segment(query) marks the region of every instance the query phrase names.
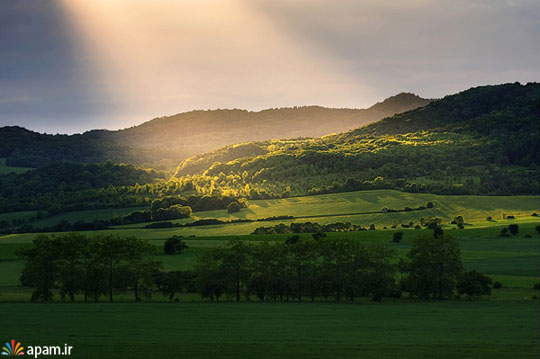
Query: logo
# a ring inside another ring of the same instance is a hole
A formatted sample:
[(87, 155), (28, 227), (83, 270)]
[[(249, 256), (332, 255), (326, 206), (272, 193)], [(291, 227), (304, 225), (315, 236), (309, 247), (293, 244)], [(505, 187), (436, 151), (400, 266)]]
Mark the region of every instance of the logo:
[(2, 349), (2, 356), (17, 356), (24, 355), (24, 347), (22, 347), (20, 342), (16, 342), (15, 340), (11, 340), (11, 342), (5, 342), (5, 343)]

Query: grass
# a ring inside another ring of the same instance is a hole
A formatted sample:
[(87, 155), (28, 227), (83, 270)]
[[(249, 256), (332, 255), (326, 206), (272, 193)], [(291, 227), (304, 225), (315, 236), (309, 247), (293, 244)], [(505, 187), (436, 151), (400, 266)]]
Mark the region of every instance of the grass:
[[(212, 358), (416, 358), (420, 357), (451, 358), (536, 358), (540, 348), (540, 305), (533, 297), (540, 295), (531, 287), (540, 279), (540, 243), (535, 228), (539, 219), (530, 216), (538, 204), (539, 197), (491, 197), (416, 195), (390, 191), (369, 191), (265, 201), (251, 201), (249, 209), (233, 215), (218, 211), (196, 213), (196, 218), (259, 218), (277, 215), (303, 216), (379, 210), (383, 207), (400, 208), (422, 205), (429, 201), (435, 202), (435, 209), (417, 212), (315, 218), (320, 224), (347, 220), (367, 226), (370, 222), (378, 225), (375, 231), (328, 233), (333, 238), (354, 238), (360, 241), (386, 243), (397, 251), (396, 260), (405, 256), (416, 236), (431, 233), (427, 230), (401, 229), (381, 229), (395, 220), (401, 223), (431, 215), (443, 218), (445, 230), (459, 240), (464, 264), (467, 269), (475, 269), (503, 283), (503, 288), (494, 290), (491, 298), (478, 300), (417, 301), (405, 298), (374, 303), (362, 298), (354, 303), (286, 303), (234, 302), (216, 303), (203, 301), (196, 295), (180, 295), (180, 303), (168, 303), (162, 294), (155, 292), (150, 303), (133, 303), (132, 293), (118, 294), (115, 303), (76, 303), (19, 303), (30, 299), (31, 289), (20, 287), (19, 278), (24, 263), (16, 256), (17, 249), (30, 247), (35, 234), (0, 235), (0, 305), (3, 323), (0, 333), (0, 340), (17, 339), (24, 345), (73, 345), (73, 358), (122, 358), (165, 357)], [(98, 232), (130, 235), (150, 239), (156, 247), (156, 256), (166, 270), (192, 268), (198, 256), (233, 239), (252, 242), (285, 240), (289, 235), (248, 235), (257, 226), (268, 226), (287, 221), (280, 221), (183, 228), (147, 230), (138, 226), (125, 226)], [(164, 239), (174, 234), (184, 235), (189, 248), (180, 256), (167, 256), (162, 253)], [(74, 212), (62, 216), (69, 220), (112, 215), (110, 210)], [(519, 223), (519, 235), (499, 238), (500, 230), (511, 223)], [(462, 231), (448, 222), (461, 213), (469, 224)], [(405, 231), (404, 240), (398, 244), (390, 242), (395, 230)], [(501, 220), (501, 213), (516, 215), (516, 220)], [(490, 214), (497, 221), (485, 221)]]
[[(519, 217), (530, 217), (533, 212), (540, 213), (540, 196), (458, 196), (408, 193), (391, 190), (375, 190), (290, 198), (284, 199), (249, 201), (249, 207), (231, 215), (224, 210), (207, 211), (194, 213), (193, 220), (209, 218), (215, 218), (226, 221), (237, 219), (257, 219), (283, 215), (301, 217), (301, 219), (277, 221), (283, 223), (312, 221), (324, 224), (347, 221), (365, 226), (373, 223), (379, 227), (391, 226), (393, 222), (401, 223), (418, 222), (421, 217), (435, 216), (440, 218), (447, 223), (451, 222), (456, 216), (461, 215), (469, 222), (484, 222), (489, 215), (495, 220), (502, 221), (502, 214), (513, 215)], [(256, 227), (273, 225), (277, 222), (259, 222), (255, 223), (241, 223), (232, 225), (197, 228), (189, 228), (182, 230), (188, 235), (221, 235), (250, 234)], [(381, 211), (384, 207), (401, 210), (405, 207), (416, 207), (423, 206), (428, 202), (434, 202), (434, 208), (420, 211), (389, 213), (368, 213)], [(137, 224), (118, 227), (127, 229), (142, 228), (147, 224)], [(172, 222), (185, 223), (186, 219)], [(365, 212), (368, 214), (350, 214)]]
[(90, 222), (94, 220), (103, 220), (125, 216), (133, 212), (143, 210), (148, 210), (148, 207), (132, 207), (128, 208), (118, 208), (94, 210), (76, 211), (56, 215), (32, 222), (32, 226), (39, 228), (47, 227), (56, 225), (61, 221), (65, 220), (71, 223), (74, 223), (78, 221), (83, 221)]
[(8, 174), (9, 173), (13, 173), (20, 174), (32, 169), (32, 168), (21, 167), (17, 167), (7, 166), (6, 163), (6, 159), (4, 158), (0, 158), (0, 175)]
[(378, 358), (536, 358), (539, 350), (540, 308), (537, 301), (461, 301), (435, 302), (399, 302), (367, 303), (356, 305), (328, 303), (153, 303), (77, 304), (73, 305), (51, 304), (2, 304), (3, 325), (0, 334), (3, 339), (17, 338), (24, 345), (73, 345), (73, 358), (146, 358), (150, 356), (157, 358), (182, 357), (194, 359), (201, 358)]
[[(505, 287), (520, 288), (527, 292), (516, 294), (515, 298), (534, 295), (532, 285), (540, 280), (540, 242), (535, 231), (536, 222), (534, 218), (518, 219), (511, 222), (519, 224), (520, 232), (517, 236), (507, 237), (499, 237), (500, 230), (510, 222), (484, 222), (474, 223), (461, 230), (447, 226), (446, 230), (459, 240), (464, 264), (467, 269), (475, 269), (502, 282)], [(251, 242), (264, 241), (284, 241), (289, 235), (247, 235), (188, 237), (184, 239), (190, 247), (178, 256), (165, 256), (162, 251), (164, 239), (175, 233), (183, 233), (181, 229), (164, 229), (156, 230), (134, 229), (123, 229), (87, 233), (91, 235), (98, 233), (112, 233), (132, 235), (150, 239), (156, 247), (157, 260), (162, 262), (165, 270), (186, 269), (192, 268), (198, 256), (216, 247), (223, 246), (231, 239), (238, 239)], [(13, 291), (18, 282), (23, 263), (15, 254), (16, 249), (30, 246), (36, 234), (21, 234), (0, 237), (0, 291)], [(414, 238), (422, 234), (430, 235), (432, 231), (424, 230), (405, 229), (404, 240), (399, 245), (391, 242), (392, 234), (396, 229), (380, 230), (372, 231), (331, 233), (327, 235), (334, 238), (354, 238), (360, 241), (386, 243), (397, 251), (396, 258), (404, 257), (411, 246)], [(27, 293), (22, 293), (18, 300), (27, 300)], [(4, 297), (0, 295), (0, 301), (16, 298), (12, 296)], [(310, 237), (310, 234), (302, 234), (303, 237)], [(234, 228), (235, 225), (224, 226)], [(528, 234), (532, 238), (524, 238)]]

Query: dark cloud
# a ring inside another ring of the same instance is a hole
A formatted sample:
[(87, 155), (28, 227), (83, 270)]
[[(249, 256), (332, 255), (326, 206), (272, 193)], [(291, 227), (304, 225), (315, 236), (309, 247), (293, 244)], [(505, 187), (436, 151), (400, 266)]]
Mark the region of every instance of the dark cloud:
[(538, 81), (540, 77), (540, 8), (538, 1), (464, 0), (363, 1), (341, 0), (290, 1), (278, 0), (256, 0), (251, 3), (272, 18), (276, 25), (289, 34), (302, 46), (310, 46), (334, 57), (334, 61), (347, 69), (351, 76), (386, 95), (402, 90), (412, 90), (427, 96), (439, 96), (480, 84), (520, 81)]
[[(167, 19), (155, 18), (169, 12), (162, 1), (142, 0), (123, 4), (136, 13), (136, 2), (144, 11), (135, 18), (144, 20), (148, 9), (155, 9), (147, 28), (156, 32), (129, 31), (147, 42), (139, 48), (132, 43), (124, 44), (124, 35), (118, 35), (108, 44), (104, 28), (97, 27), (90, 33), (119, 59), (115, 68), (89, 49), (76, 19), (61, 6), (61, 0), (3, 0), (0, 6), (0, 125), (16, 124), (47, 132), (70, 132), (99, 127), (118, 127), (110, 120), (119, 114), (126, 119), (121, 125), (132, 125), (153, 114), (157, 116), (195, 108), (222, 107), (244, 107), (251, 109), (284, 105), (320, 103), (327, 106), (358, 107), (402, 91), (412, 91), (426, 97), (438, 97), (477, 85), (519, 81), (540, 81), (540, 6), (537, 0), (420, 0), (400, 1), (378, 0), (215, 0), (203, 3), (205, 15), (213, 7), (223, 10), (227, 4), (234, 4), (243, 16), (212, 14), (215, 18), (199, 19), (168, 14)], [(200, 5), (196, 0), (191, 0), (189, 10)], [(76, 0), (93, 7), (92, 0)], [(125, 76), (114, 76), (123, 69)], [(119, 48), (130, 49), (123, 54)], [(170, 9), (182, 9), (178, 4)], [(140, 60), (137, 54), (147, 55)]]
[(17, 124), (40, 130), (63, 129), (70, 131), (81, 128), (81, 121), (89, 120), (100, 114), (102, 108), (95, 106), (94, 102), (99, 100), (98, 91), (94, 86), (87, 70), (81, 68), (81, 61), (76, 60), (80, 53), (75, 40), (63, 14), (56, 1), (48, 0), (8, 0), (1, 3), (0, 10), (0, 97), (0, 125)]

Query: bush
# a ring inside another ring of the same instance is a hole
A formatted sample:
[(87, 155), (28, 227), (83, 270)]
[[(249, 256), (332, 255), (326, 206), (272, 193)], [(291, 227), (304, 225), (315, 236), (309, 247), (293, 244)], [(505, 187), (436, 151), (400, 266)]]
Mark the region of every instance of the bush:
[(513, 235), (517, 235), (519, 231), (519, 226), (516, 224), (512, 224), (508, 226), (508, 231)]
[(404, 233), (403, 231), (393, 232), (393, 242), (398, 243), (402, 240)]
[(156, 222), (145, 226), (145, 229), (153, 229), (166, 228), (170, 228), (174, 227), (174, 224), (171, 222)]
[(231, 213), (235, 213), (240, 211), (241, 210), (241, 206), (238, 202), (234, 201), (235, 202), (231, 202), (227, 207), (227, 212), (231, 214)]
[(497, 281), (493, 283), (492, 288), (495, 289), (499, 289), (503, 287), (502, 283), (498, 281)]
[(487, 295), (491, 295), (491, 289), (492, 281), (490, 277), (484, 275), (473, 270), (468, 272), (463, 273), (457, 284), (457, 290), (460, 295), (468, 295), (470, 299), (480, 296)]
[(539, 283), (535, 283), (533, 286), (533, 289), (538, 290), (540, 290), (540, 282), (537, 282)]
[(179, 238), (181, 238), (181, 236), (174, 236), (169, 238), (165, 241), (164, 246), (164, 253), (168, 255), (179, 254), (185, 249), (189, 246)]

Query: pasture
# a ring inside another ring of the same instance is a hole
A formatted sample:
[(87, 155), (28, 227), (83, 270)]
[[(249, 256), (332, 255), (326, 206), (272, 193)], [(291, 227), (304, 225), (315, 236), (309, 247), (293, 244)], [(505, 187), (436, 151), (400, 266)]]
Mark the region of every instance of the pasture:
[(0, 330), (1, 339), (15, 338), (25, 345), (73, 345), (72, 358), (168, 358), (172, 357), (198, 359), (209, 358), (395, 358), (536, 358), (539, 350), (539, 322), (540, 308), (537, 301), (460, 300), (454, 301), (364, 303), (360, 304), (306, 303), (157, 303), (40, 304), (5, 303), (1, 305), (4, 324)]
[(6, 165), (6, 159), (4, 158), (0, 158), (0, 175), (8, 174), (9, 173), (13, 173), (18, 174), (23, 173), (33, 168), (19, 167), (14, 167)]
[[(373, 222), (377, 229), (373, 231), (327, 233), (332, 238), (353, 238), (359, 241), (386, 243), (396, 250), (395, 262), (406, 254), (416, 236), (432, 234), (428, 229), (389, 228), (392, 223), (418, 222), (420, 217), (435, 216), (443, 219), (443, 229), (459, 240), (464, 266), (468, 269), (475, 269), (502, 283), (502, 288), (494, 289), (491, 297), (472, 301), (463, 298), (440, 301), (422, 301), (407, 298), (387, 299), (377, 304), (365, 298), (339, 303), (325, 301), (268, 303), (254, 301), (236, 303), (226, 296), (223, 303), (212, 303), (194, 294), (177, 294), (178, 302), (169, 303), (163, 294), (154, 292), (150, 301), (135, 304), (132, 293), (117, 294), (114, 303), (83, 303), (80, 295), (75, 303), (60, 303), (57, 295), (53, 303), (28, 303), (32, 290), (20, 286), (19, 279), (24, 264), (16, 254), (17, 248), (29, 248), (36, 234), (0, 235), (0, 306), (4, 324), (0, 330), (0, 340), (17, 339), (24, 345), (70, 345), (74, 347), (72, 358), (141, 358), (145, 357), (230, 358), (270, 358), (293, 357), (318, 358), (493, 358), (497, 357), (536, 358), (539, 350), (540, 315), (539, 292), (531, 288), (540, 279), (540, 242), (535, 229), (539, 220), (530, 214), (538, 211), (539, 197), (498, 197), (415, 195), (391, 191), (360, 192), (250, 202), (249, 208), (235, 214), (219, 211), (198, 212), (193, 219), (214, 218), (225, 220), (237, 218), (262, 218), (277, 215), (304, 217), (285, 221), (242, 223), (188, 228), (144, 229), (143, 225), (121, 226), (98, 233), (130, 235), (151, 240), (155, 247), (156, 259), (162, 263), (164, 270), (191, 269), (199, 255), (236, 239), (252, 242), (285, 240), (290, 235), (249, 235), (253, 228), (294, 221), (327, 223), (349, 221), (366, 226)], [(116, 216), (132, 209), (74, 212), (47, 219), (49, 225), (56, 219), (95, 219)], [(181, 255), (166, 256), (163, 252), (164, 240), (173, 235), (182, 235), (189, 246)], [(434, 202), (434, 208), (421, 211), (353, 215), (349, 213), (380, 211), (384, 207), (399, 209), (424, 205), (429, 201)], [(519, 224), (519, 234), (501, 238), (500, 230), (512, 223)], [(449, 223), (456, 215), (463, 215), (467, 224), (463, 230)], [(392, 243), (392, 235), (397, 229), (405, 232), (401, 243)], [(514, 220), (502, 220), (502, 213), (517, 216)], [(308, 238), (312, 234), (299, 234)]]

